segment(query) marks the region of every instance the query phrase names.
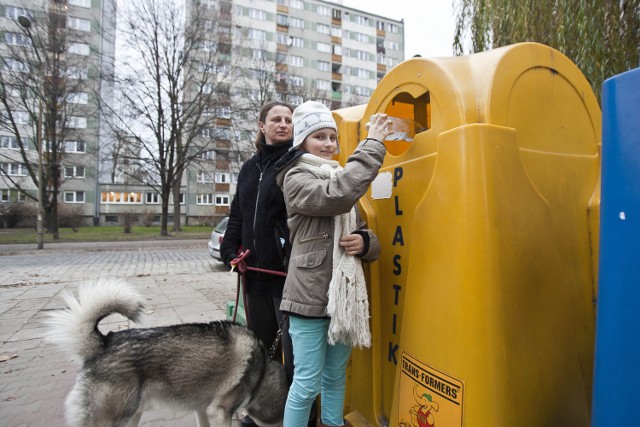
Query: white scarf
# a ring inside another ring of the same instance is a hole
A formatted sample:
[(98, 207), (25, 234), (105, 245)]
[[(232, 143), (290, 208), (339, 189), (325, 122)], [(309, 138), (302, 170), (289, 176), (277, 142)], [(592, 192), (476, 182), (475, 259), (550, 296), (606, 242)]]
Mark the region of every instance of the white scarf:
[[(333, 345), (337, 342), (356, 347), (371, 347), (371, 336), (369, 326), (369, 306), (365, 279), (361, 261), (358, 257), (347, 255), (339, 243), (341, 237), (350, 234), (357, 229), (357, 218), (354, 206), (349, 213), (334, 216), (334, 235), (332, 277), (329, 287), (327, 313), (330, 317), (330, 322), (328, 334), (328, 342)], [(332, 178), (336, 172), (342, 169), (337, 161), (323, 159), (317, 156), (304, 153), (299, 162), (302, 167), (315, 172), (324, 178)]]

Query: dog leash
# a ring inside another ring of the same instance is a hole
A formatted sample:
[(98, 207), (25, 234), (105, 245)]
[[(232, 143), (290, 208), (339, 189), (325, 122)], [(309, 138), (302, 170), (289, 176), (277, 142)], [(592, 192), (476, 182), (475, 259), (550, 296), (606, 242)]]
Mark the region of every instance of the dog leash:
[[(287, 273), (279, 271), (271, 270), (248, 266), (245, 261), (251, 250), (247, 249), (240, 253), (238, 257), (233, 259), (230, 263), (232, 272), (236, 267), (240, 273), (238, 276), (236, 296), (236, 301), (234, 313), (232, 321), (235, 323), (237, 314), (241, 281), (246, 285), (246, 276), (245, 274), (247, 270), (287, 277)], [(285, 314), (280, 322), (276, 337), (269, 351), (269, 358), (272, 359), (274, 355), (285, 329), (283, 328), (288, 320), (288, 316)], [(243, 292), (243, 300), (245, 304), (247, 304), (246, 291), (246, 286), (242, 286)], [(248, 318), (246, 323), (249, 323)]]

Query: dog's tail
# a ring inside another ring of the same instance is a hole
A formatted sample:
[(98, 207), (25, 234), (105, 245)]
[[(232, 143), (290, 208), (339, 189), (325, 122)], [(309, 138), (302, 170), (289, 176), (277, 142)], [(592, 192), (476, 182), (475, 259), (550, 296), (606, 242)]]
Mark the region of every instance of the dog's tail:
[(143, 317), (144, 301), (142, 296), (129, 285), (122, 281), (103, 278), (91, 283), (85, 283), (80, 286), (78, 292), (78, 299), (67, 292), (62, 293), (68, 308), (50, 313), (47, 323), (49, 328), (46, 338), (72, 354), (86, 360), (101, 352), (103, 336), (98, 329), (98, 323), (104, 318), (113, 313), (118, 313), (135, 322), (139, 322)]

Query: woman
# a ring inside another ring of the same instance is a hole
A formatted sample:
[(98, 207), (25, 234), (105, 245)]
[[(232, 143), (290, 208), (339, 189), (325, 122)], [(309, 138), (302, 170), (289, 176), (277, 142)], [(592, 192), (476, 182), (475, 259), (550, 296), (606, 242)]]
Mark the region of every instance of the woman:
[[(230, 269), (232, 259), (237, 258), (239, 249), (251, 251), (245, 262), (249, 266), (286, 273), (290, 248), (286, 218), (286, 210), (282, 193), (275, 181), (274, 163), (292, 146), (292, 107), (284, 102), (272, 101), (266, 103), (260, 110), (258, 123), (259, 129), (255, 143), (257, 151), (255, 155), (243, 164), (240, 171), (235, 195), (231, 205), (228, 224), (221, 247), (221, 258)], [(267, 347), (274, 343), (282, 316), (279, 309), (285, 277), (248, 270), (245, 275), (246, 279), (245, 285), (246, 299), (244, 306), (248, 326)], [(285, 366), (290, 382), (293, 370), (291, 343), (288, 334), (284, 333), (282, 339)], [(242, 427), (255, 426), (251, 418), (245, 417), (241, 420)], [(277, 353), (273, 358), (281, 358)]]
[(275, 166), (278, 170), (277, 180), (283, 191), (288, 213), (288, 224), (293, 245), (288, 275), (284, 287), (281, 310), (289, 314), (289, 332), (292, 339), (295, 364), (294, 374), (285, 409), (284, 427), (301, 427), (305, 425), (313, 401), (321, 394), (321, 426), (342, 426), (347, 364), (352, 345), (368, 347), (371, 339), (368, 322), (368, 304), (361, 261), (373, 261), (379, 256), (379, 245), (376, 235), (359, 221), (355, 206), (377, 174), (386, 152), (382, 141), (391, 133), (386, 115), (375, 114), (370, 121), (369, 134), (348, 159), (343, 170), (333, 158), (338, 149), (337, 126), (328, 108), (321, 103), (309, 101), (297, 107), (292, 115), (295, 135), (292, 150)]

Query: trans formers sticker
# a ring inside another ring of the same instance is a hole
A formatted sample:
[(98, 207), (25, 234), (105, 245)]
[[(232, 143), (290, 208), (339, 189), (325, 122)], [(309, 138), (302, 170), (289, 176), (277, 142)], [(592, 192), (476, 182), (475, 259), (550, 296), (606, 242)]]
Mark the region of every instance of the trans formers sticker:
[(401, 360), (401, 370), (399, 394), (399, 427), (461, 427), (463, 418), (463, 382), (420, 362), (404, 351)]

